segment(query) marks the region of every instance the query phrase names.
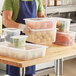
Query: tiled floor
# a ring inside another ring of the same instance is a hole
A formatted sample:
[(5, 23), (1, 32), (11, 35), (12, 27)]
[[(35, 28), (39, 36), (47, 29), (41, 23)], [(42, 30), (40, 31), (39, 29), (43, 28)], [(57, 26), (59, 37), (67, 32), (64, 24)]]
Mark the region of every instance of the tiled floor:
[[(62, 76), (76, 76), (76, 59), (72, 59), (72, 60), (65, 61), (64, 64), (64, 75)], [(0, 76), (4, 76), (5, 75), (5, 71), (0, 70)], [(54, 72), (53, 74), (50, 74), (50, 76), (55, 76)]]

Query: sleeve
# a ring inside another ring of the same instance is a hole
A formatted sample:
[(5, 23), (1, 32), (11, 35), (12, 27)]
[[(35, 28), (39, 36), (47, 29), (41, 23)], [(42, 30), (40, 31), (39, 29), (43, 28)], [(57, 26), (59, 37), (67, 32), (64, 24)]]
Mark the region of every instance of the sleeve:
[(38, 12), (42, 12), (44, 9), (43, 10), (43, 5), (42, 0), (39, 0)]
[(7, 10), (13, 10), (13, 4), (12, 0), (4, 0), (4, 5), (3, 3), (2, 11)]

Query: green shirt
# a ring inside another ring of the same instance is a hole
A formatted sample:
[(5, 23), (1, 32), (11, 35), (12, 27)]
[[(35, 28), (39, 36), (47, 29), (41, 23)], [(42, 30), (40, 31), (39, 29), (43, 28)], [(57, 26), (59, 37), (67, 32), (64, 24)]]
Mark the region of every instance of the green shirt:
[[(19, 11), (20, 3), (19, 5), (20, 1), (21, 0), (4, 0), (4, 2), (3, 6), (2, 11), (7, 10), (13, 11), (13, 14), (12, 19), (15, 21), (17, 19)], [(43, 7), (42, 0), (36, 0), (36, 4), (37, 8), (36, 12), (40, 12), (43, 11)], [(29, 1), (31, 0), (26, 0)]]

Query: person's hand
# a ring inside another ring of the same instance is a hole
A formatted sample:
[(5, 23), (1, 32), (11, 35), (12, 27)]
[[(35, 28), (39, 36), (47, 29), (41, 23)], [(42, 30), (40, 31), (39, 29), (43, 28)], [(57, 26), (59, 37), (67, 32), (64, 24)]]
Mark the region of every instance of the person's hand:
[(28, 34), (32, 33), (31, 32), (31, 28), (26, 25), (22, 24), (19, 24), (19, 25), (18, 29), (21, 29), (23, 33)]
[(31, 28), (26, 25), (22, 32), (28, 35), (29, 34), (31, 33)]

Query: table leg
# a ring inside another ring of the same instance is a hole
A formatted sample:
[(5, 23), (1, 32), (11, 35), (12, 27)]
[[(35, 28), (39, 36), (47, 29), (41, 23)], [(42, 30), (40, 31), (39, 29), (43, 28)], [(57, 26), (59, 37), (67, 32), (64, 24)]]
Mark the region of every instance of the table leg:
[(20, 68), (20, 76), (25, 76), (25, 68)]
[(62, 75), (61, 76), (63, 75), (63, 59), (58, 59), (60, 60), (56, 60), (56, 76)]
[(60, 75), (62, 76), (63, 74), (63, 59), (60, 59), (60, 67), (59, 65), (60, 69)]
[(59, 60), (56, 60), (56, 74), (54, 75), (59, 76)]

